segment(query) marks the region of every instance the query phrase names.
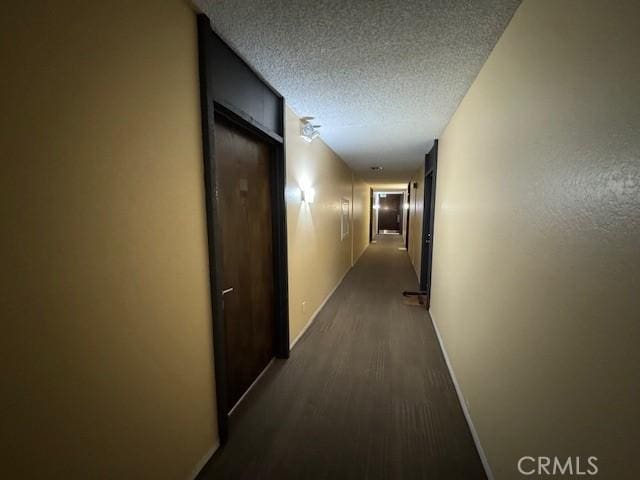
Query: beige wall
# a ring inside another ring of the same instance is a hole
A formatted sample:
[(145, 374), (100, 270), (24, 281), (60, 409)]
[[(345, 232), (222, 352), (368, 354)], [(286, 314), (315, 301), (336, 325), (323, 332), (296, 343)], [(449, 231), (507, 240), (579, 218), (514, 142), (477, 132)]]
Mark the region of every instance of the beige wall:
[(185, 1), (6, 2), (0, 21), (2, 76), (0, 82), (2, 170), (0, 177), (0, 253), (1, 381), (2, 386), (0, 478), (128, 478), (186, 479), (217, 442), (212, 362), (211, 327), (203, 184), (195, 18)]
[[(354, 231), (358, 231), (355, 251), (363, 248), (361, 235), (363, 229), (362, 224), (366, 222), (368, 244), (368, 209), (362, 209), (362, 182), (356, 182), (355, 189), (358, 193), (356, 201), (357, 207), (353, 216), (353, 172), (320, 138), (308, 144), (300, 136), (300, 120), (288, 107), (286, 111), (287, 205), (289, 282), (289, 306), (290, 338), (293, 343), (304, 330), (315, 312), (351, 267)], [(341, 241), (341, 198), (349, 199), (352, 210), (353, 227), (350, 235)], [(310, 187), (315, 190), (315, 202), (311, 204), (301, 202), (299, 190)]]
[[(418, 279), (420, 278), (422, 245), (421, 247), (422, 228), (424, 195), (424, 162), (416, 172), (415, 172), (410, 181), (411, 188), (409, 206), (409, 238), (408, 253)], [(417, 190), (412, 186), (417, 182)]]
[(640, 61), (640, 3), (634, 0), (524, 0), (440, 140), (432, 300), (432, 310), (481, 441), (497, 479), (517, 479), (516, 460), (523, 455), (597, 456), (602, 479), (639, 479), (640, 409), (640, 316)]
[(369, 243), (369, 227), (370, 205), (370, 186), (365, 182), (361, 180), (353, 174), (353, 255), (352, 264), (354, 264), (364, 252)]

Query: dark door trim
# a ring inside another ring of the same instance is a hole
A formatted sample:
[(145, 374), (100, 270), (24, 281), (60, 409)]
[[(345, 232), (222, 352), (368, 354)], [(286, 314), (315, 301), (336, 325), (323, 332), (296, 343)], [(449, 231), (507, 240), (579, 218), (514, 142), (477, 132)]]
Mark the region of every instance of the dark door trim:
[(226, 331), (220, 280), (222, 250), (217, 198), (219, 189), (214, 155), (215, 149), (215, 117), (220, 116), (268, 143), (272, 150), (272, 160), (270, 164), (272, 215), (276, 337), (274, 351), (277, 358), (289, 358), (288, 286), (285, 187), (286, 182), (284, 137), (285, 105), (283, 97), (257, 74), (212, 30), (209, 19), (204, 15), (197, 15), (199, 58), (201, 114), (203, 142), (204, 175), (209, 259), (210, 293), (211, 297), (218, 428), (221, 446), (228, 439), (228, 402), (226, 356)]
[(370, 188), (370, 193), (369, 202), (370, 200), (369, 209), (369, 243), (371, 243), (373, 239), (373, 218), (374, 210), (373, 206), (374, 198), (374, 193), (373, 188)]
[[(426, 292), (427, 296), (427, 309), (430, 303), (431, 280), (434, 232), (435, 202), (437, 167), (438, 140), (436, 139), (432, 148), (425, 156), (424, 194), (422, 230), (422, 236), (420, 290)], [(427, 187), (429, 182), (431, 188)]]
[(409, 242), (410, 211), (411, 207), (411, 183), (409, 183), (407, 189), (407, 204), (409, 208), (407, 209), (406, 210), (406, 219), (405, 240), (405, 248), (408, 252)]

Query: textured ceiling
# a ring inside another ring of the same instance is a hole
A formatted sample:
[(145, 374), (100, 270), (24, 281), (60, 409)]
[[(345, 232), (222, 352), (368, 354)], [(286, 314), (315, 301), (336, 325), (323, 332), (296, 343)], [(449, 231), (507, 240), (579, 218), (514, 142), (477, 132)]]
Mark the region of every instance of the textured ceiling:
[[(422, 160), (433, 139), (440, 135), (518, 6), (521, 0), (376, 0), (372, 1), (318, 0), (313, 1), (273, 0), (200, 0), (195, 2), (211, 19), (215, 29), (277, 89), (284, 95), (290, 107), (301, 116), (315, 116), (324, 141), (369, 183), (406, 182)], [(381, 165), (385, 169), (377, 174), (368, 170), (372, 165)]]

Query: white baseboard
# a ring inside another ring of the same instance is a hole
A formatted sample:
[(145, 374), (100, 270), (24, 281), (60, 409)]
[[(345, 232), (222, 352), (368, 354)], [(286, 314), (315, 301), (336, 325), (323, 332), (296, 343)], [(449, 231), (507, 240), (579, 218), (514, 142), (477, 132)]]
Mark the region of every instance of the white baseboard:
[(290, 350), (292, 350), (296, 344), (303, 336), (307, 331), (314, 321), (319, 313), (338, 288), (346, 276), (350, 271), (354, 267), (349, 267), (334, 287), (329, 293), (318, 307), (311, 316), (308, 322), (302, 330), (294, 340), (290, 344)]
[(215, 452), (219, 447), (219, 440), (217, 440), (215, 444), (210, 448), (196, 465), (193, 469), (189, 480), (195, 480), (202, 470), (207, 463), (211, 458)]
[(495, 480), (485, 453), (481, 445), (480, 440), (473, 423), (468, 409), (467, 404), (455, 375), (441, 336), (439, 330), (435, 321), (429, 311), (429, 317), (432, 323), (442, 352), (451, 378), (453, 382), (459, 401), (474, 442), (476, 448), (484, 468), (488, 480)]

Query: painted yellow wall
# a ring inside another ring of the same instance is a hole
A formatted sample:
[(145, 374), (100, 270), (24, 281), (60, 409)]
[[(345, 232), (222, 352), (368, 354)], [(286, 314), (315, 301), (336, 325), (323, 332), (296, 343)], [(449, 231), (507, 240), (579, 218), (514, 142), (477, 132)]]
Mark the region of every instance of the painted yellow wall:
[[(422, 245), (421, 244), (424, 195), (424, 162), (416, 172), (415, 172), (410, 181), (411, 188), (409, 206), (409, 238), (408, 253), (418, 279), (420, 278)], [(412, 187), (417, 182), (417, 188)]]
[[(290, 339), (293, 343), (303, 331), (315, 312), (351, 267), (354, 230), (341, 241), (341, 198), (349, 199), (352, 210), (352, 219), (357, 227), (358, 248), (363, 248), (361, 236), (362, 224), (366, 222), (368, 239), (368, 210), (361, 208), (363, 186), (360, 181), (355, 188), (358, 192), (356, 215), (353, 215), (353, 174), (350, 168), (319, 138), (308, 144), (300, 136), (300, 121), (294, 112), (286, 108), (286, 143), (287, 177), (286, 197), (288, 238)], [(301, 202), (299, 190), (312, 187), (315, 191), (315, 202), (311, 204)]]
[(2, 388), (0, 478), (39, 478), (186, 479), (217, 442), (212, 361), (211, 327), (203, 183), (195, 17), (185, 1), (11, 2), (4, 4), (0, 22), (2, 172), (0, 179), (0, 261), (1, 375)]
[(354, 264), (364, 252), (369, 243), (369, 227), (370, 205), (370, 186), (365, 182), (361, 180), (354, 174), (353, 179), (353, 255), (352, 265)]
[(601, 479), (639, 479), (640, 409), (640, 220), (640, 3), (634, 0), (524, 0), (440, 139), (431, 312), (442, 336), (483, 447), (497, 479), (517, 479), (516, 462), (520, 456), (597, 456)]

